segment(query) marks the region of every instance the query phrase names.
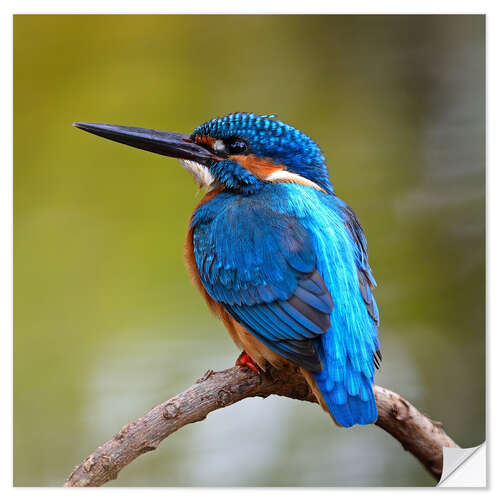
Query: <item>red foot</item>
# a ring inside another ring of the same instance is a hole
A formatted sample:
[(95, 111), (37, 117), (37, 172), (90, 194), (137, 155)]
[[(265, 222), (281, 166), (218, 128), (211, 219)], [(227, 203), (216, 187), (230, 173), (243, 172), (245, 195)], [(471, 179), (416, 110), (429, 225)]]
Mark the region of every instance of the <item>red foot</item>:
[(242, 352), (237, 359), (235, 363), (235, 366), (245, 366), (249, 368), (257, 374), (259, 373), (259, 369), (258, 367), (249, 355), (244, 351), (242, 351)]

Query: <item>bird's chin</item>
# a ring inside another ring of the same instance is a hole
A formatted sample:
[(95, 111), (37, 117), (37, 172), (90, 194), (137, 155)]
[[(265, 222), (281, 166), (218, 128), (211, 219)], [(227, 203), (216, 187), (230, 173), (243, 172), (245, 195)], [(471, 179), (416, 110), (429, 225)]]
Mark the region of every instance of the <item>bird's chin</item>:
[(197, 162), (191, 160), (179, 159), (180, 162), (183, 168), (192, 174), (196, 182), (199, 184), (201, 188), (205, 188), (209, 191), (215, 187), (217, 183), (214, 177), (210, 171), (207, 167)]

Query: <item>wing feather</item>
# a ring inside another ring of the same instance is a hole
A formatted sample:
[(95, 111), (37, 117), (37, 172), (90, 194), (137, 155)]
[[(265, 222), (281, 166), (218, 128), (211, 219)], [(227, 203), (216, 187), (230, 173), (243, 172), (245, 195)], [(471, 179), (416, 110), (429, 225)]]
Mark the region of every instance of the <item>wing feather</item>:
[(211, 217), (194, 216), (191, 228), (193, 232), (193, 250), (200, 278), (208, 294), (263, 343), (282, 356), (311, 371), (318, 372), (323, 368), (314, 340), (329, 329), (333, 302), (330, 293), (316, 268), (316, 256), (306, 230), (296, 218), (272, 212), (262, 203), (240, 201), (225, 206), (224, 210)]
[[(367, 310), (370, 316), (378, 327), (380, 321), (378, 308), (374, 297), (371, 290), (376, 287), (376, 283), (368, 263), (367, 241), (358, 218), (352, 210), (346, 203), (340, 206), (344, 214), (345, 225), (349, 231), (352, 239), (356, 245), (356, 263), (358, 271), (358, 278), (360, 291)], [(374, 364), (377, 369), (379, 368), (382, 360), (382, 356), (378, 348), (373, 357)], [(379, 341), (376, 335), (376, 330), (374, 330), (375, 334), (374, 340), (377, 347), (379, 346)]]

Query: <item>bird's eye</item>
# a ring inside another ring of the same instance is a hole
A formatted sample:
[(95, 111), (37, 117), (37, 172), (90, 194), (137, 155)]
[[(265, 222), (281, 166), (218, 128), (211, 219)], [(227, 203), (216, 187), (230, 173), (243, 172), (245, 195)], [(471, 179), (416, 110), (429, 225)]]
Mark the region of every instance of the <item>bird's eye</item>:
[(224, 141), (227, 153), (231, 155), (236, 155), (245, 153), (247, 151), (248, 147), (247, 143), (243, 140), (239, 138), (229, 138)]

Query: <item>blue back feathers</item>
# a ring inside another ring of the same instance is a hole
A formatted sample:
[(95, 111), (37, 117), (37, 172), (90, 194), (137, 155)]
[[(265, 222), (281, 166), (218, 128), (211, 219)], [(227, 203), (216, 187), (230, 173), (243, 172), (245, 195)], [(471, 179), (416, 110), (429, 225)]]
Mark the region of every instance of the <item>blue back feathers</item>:
[(333, 193), (324, 159), (318, 146), (303, 133), (279, 121), (250, 114), (237, 113), (202, 124), (193, 132), (216, 138), (240, 137), (246, 140), (253, 154), (277, 160), (290, 170), (317, 183), (325, 192), (299, 184), (260, 182), (253, 191), (225, 189), (197, 209), (191, 221), (194, 254), (201, 281), (210, 296), (260, 340), (279, 354), (311, 372), (333, 417), (342, 426), (373, 423), (377, 417), (373, 388), (375, 367), (374, 356), (379, 350), (377, 327), (379, 319), (376, 303), (371, 291), (375, 284), (368, 262), (365, 236), (353, 211)]

